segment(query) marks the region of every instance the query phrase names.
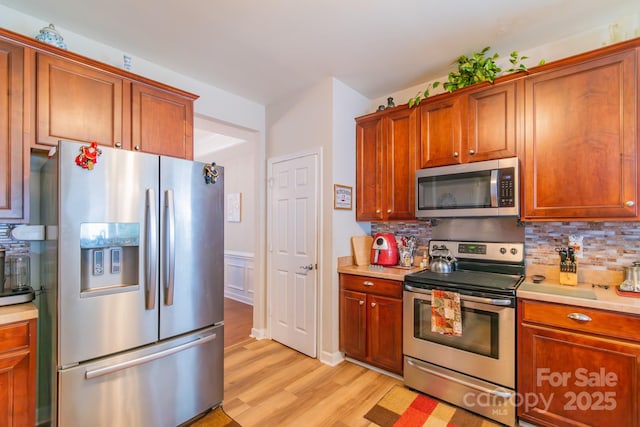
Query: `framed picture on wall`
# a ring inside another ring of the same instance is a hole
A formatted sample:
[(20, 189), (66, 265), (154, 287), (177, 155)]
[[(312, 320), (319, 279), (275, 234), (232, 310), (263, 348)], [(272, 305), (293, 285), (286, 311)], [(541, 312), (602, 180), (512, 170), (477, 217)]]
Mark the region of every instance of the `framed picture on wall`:
[(343, 185), (334, 184), (334, 209), (352, 210), (352, 187)]
[(241, 222), (241, 193), (231, 193), (227, 195), (227, 222)]

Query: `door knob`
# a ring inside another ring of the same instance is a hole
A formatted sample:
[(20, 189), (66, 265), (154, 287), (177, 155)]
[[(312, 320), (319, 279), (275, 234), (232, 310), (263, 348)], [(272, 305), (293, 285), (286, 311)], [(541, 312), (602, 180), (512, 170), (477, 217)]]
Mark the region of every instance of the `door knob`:
[(313, 270), (313, 264), (307, 264), (309, 265), (300, 266), (299, 268), (309, 271)]

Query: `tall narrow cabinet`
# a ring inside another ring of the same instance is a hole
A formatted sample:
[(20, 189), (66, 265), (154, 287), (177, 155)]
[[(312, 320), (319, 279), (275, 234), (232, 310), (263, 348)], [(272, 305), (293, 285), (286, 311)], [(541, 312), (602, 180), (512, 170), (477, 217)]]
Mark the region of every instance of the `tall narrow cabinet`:
[(24, 97), (25, 83), (25, 48), (0, 39), (0, 222), (26, 222), (29, 218), (27, 198), (29, 181), (28, 144), (23, 144), (24, 134), (23, 113), (28, 106), (28, 99)]
[(417, 168), (418, 134), (418, 109), (410, 109), (405, 105), (382, 112), (375, 113), (356, 119), (356, 220), (362, 221), (405, 220), (415, 219), (415, 172)]

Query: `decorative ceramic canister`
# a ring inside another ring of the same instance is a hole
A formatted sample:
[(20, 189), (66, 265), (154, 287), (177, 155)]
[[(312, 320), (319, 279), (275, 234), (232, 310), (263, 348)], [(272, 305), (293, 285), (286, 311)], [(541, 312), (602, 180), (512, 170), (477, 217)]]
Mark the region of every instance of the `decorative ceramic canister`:
[(67, 49), (66, 43), (63, 41), (63, 37), (58, 33), (53, 24), (49, 24), (47, 27), (43, 27), (35, 38), (40, 41), (57, 47), (63, 49)]

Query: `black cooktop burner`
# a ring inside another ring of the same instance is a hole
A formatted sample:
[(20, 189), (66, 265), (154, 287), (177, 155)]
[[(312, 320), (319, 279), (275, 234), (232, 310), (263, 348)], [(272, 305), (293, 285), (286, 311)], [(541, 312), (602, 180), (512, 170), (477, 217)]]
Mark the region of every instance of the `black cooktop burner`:
[(453, 263), (455, 270), (449, 273), (439, 273), (428, 270), (411, 274), (405, 276), (405, 285), (415, 288), (430, 290), (435, 289), (450, 290), (476, 296), (485, 294), (489, 295), (514, 296), (517, 287), (523, 280), (525, 271), (524, 262), (524, 243), (431, 240), (429, 244), (430, 256), (433, 260), (444, 256)]

